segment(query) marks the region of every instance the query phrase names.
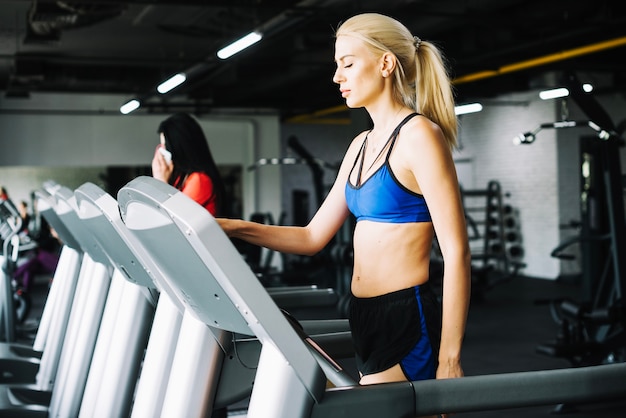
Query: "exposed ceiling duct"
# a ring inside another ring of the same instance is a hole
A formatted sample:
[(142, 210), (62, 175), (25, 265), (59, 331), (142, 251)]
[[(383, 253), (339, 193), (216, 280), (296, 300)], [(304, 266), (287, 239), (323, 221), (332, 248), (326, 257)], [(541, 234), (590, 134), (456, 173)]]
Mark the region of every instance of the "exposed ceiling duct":
[(123, 3), (114, 3), (104, 4), (89, 2), (67, 2), (63, 1), (45, 2), (33, 0), (27, 15), (27, 29), (26, 36), (24, 40), (26, 43), (37, 42), (42, 42), (59, 41), (63, 32), (67, 30), (94, 25), (106, 20), (112, 19), (119, 16), (123, 12), (126, 7)]
[[(457, 101), (490, 98), (508, 92), (528, 90), (544, 73), (579, 72), (582, 77), (598, 77), (609, 81), (602, 87), (608, 91), (626, 91), (626, 46), (622, 43), (610, 48), (600, 48), (580, 54), (565, 54), (626, 37), (626, 3), (609, 0), (586, 2), (531, 0), (440, 0), (436, 2), (425, 0), (308, 0), (297, 2), (290, 0), (146, 0), (50, 1), (15, 0), (0, 2), (0, 89), (7, 94), (25, 95), (29, 92), (86, 93), (91, 94), (113, 93), (131, 97), (150, 97), (150, 111), (168, 111), (176, 107), (211, 109), (276, 109), (285, 118), (306, 114), (328, 115), (327, 109), (340, 109), (343, 102), (333, 82), (333, 34), (339, 23), (355, 13), (375, 11), (398, 18), (415, 34), (440, 46), (448, 60), (452, 78), (456, 80)], [(267, 31), (262, 41), (227, 60), (217, 58), (216, 51), (256, 28)], [(178, 72), (189, 72), (188, 82), (164, 95), (156, 94), (156, 86)], [(555, 58), (548, 62), (536, 62), (543, 57)], [(511, 72), (511, 65), (525, 64)]]

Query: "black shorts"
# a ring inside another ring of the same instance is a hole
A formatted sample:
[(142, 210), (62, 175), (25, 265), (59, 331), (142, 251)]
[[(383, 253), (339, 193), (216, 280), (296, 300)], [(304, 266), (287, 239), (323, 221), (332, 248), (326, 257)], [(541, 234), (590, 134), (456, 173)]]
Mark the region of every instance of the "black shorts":
[(358, 298), (352, 295), (349, 318), (356, 355), (357, 368), (362, 375), (366, 375), (381, 372), (399, 363), (408, 380), (421, 380), (435, 377), (441, 332), (441, 313), (440, 304), (429, 285), (425, 284), (379, 296), (368, 298)]

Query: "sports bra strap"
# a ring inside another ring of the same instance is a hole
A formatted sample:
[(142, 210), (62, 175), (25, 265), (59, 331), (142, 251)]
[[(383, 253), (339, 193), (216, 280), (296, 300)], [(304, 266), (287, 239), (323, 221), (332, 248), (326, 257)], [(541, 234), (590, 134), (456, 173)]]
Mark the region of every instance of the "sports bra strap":
[[(415, 116), (420, 115), (419, 113), (415, 112), (406, 116), (397, 126), (392, 132), (386, 144), (381, 149), (379, 154), (374, 160), (374, 162), (378, 161), (382, 153), (387, 146), (389, 146), (385, 161), (387, 162), (400, 130), (407, 122)], [(357, 178), (356, 185), (358, 188), (361, 184), (361, 177), (363, 169), (364, 160), (365, 156), (365, 148), (367, 141), (368, 136), (372, 129), (369, 130), (356, 157), (352, 167), (351, 173), (353, 172), (360, 157), (360, 161), (359, 168), (357, 174)]]
[(359, 156), (361, 157), (359, 167), (357, 174), (357, 179), (356, 184), (358, 188), (361, 184), (361, 177), (363, 168), (365, 153), (365, 148), (367, 141), (368, 136), (371, 131), (371, 129), (366, 135), (366, 136), (358, 153), (354, 163), (351, 171), (350, 174), (353, 172), (354, 168), (359, 160)]
[(390, 136), (391, 140), (385, 160), (385, 162), (387, 162), (389, 158), (394, 145), (399, 134), (400, 129), (411, 119), (415, 116), (419, 115), (419, 113), (415, 112), (408, 115), (406, 116), (394, 130)]

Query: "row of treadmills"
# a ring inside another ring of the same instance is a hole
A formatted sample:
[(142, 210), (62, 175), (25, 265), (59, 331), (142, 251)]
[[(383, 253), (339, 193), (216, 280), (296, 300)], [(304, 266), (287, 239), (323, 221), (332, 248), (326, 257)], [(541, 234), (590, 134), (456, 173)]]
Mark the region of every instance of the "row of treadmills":
[(116, 199), (91, 182), (73, 190), (49, 181), (37, 192), (39, 212), (58, 233), (64, 244), (33, 347), (6, 342), (0, 345), (0, 417), (104, 417), (220, 417), (228, 406), (244, 401), (248, 417), (288, 418), (309, 417), (411, 417), (443, 412), (454, 412), (612, 398), (626, 395), (626, 364), (608, 365), (585, 368), (472, 377), (445, 381), (403, 382), (360, 387), (335, 359), (351, 357), (350, 333), (346, 319), (297, 320), (286, 312), (291, 307), (317, 309), (337, 301), (331, 289), (303, 288), (265, 288), (210, 214), (203, 208), (167, 184), (148, 177), (139, 177), (120, 189)]

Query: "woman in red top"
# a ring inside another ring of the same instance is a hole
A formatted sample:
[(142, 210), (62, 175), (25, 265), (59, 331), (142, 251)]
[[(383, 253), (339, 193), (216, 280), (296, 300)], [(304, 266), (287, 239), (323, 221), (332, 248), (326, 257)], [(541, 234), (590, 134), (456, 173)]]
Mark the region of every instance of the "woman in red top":
[(225, 191), (223, 182), (210, 150), (207, 140), (201, 127), (195, 119), (186, 113), (176, 113), (161, 122), (157, 131), (160, 136), (160, 143), (157, 147), (152, 162), (153, 177), (169, 184), (180, 190), (209, 211), (212, 215), (216, 216), (223, 213), (223, 208)]

